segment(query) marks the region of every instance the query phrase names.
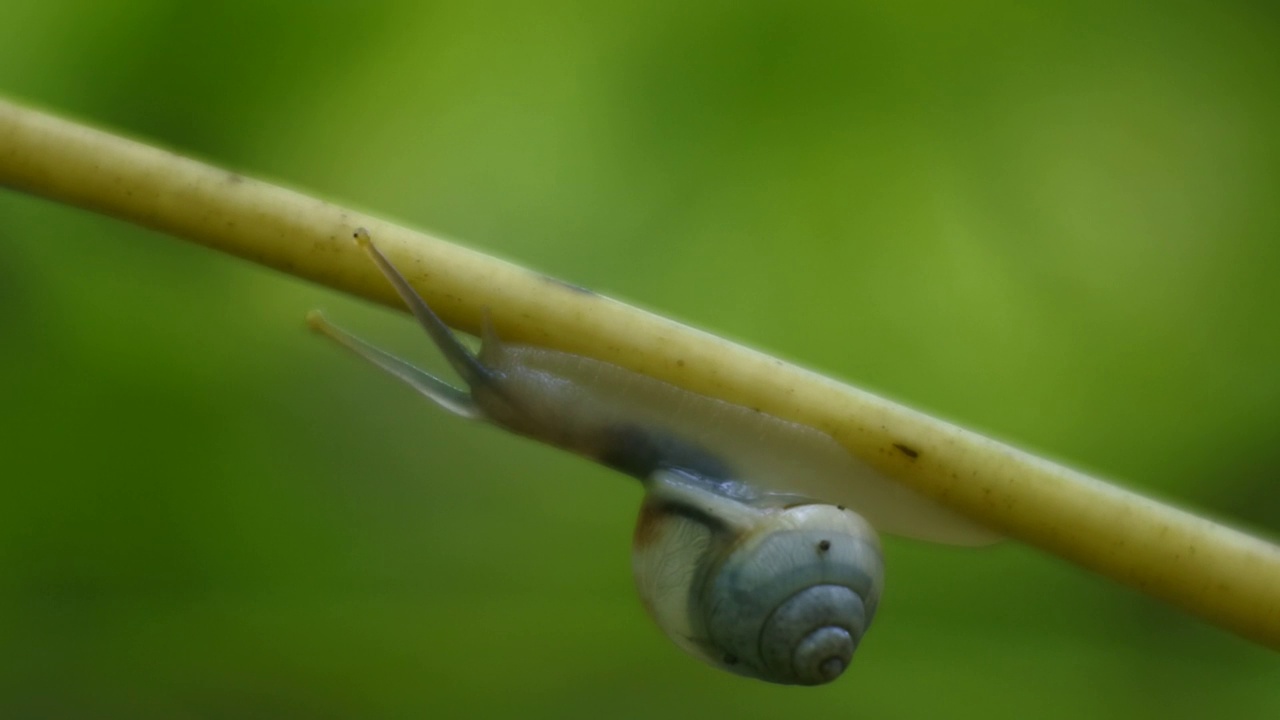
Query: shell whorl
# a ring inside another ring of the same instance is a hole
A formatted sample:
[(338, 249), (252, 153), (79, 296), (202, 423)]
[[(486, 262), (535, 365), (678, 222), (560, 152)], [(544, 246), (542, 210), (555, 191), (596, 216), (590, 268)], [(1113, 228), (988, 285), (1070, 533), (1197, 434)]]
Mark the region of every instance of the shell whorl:
[(691, 598), (712, 643), (722, 654), (721, 661), (733, 671), (787, 684), (813, 685), (829, 682), (842, 674), (873, 617), (883, 581), (883, 565), (875, 535), (847, 531), (865, 525), (861, 518), (832, 506), (815, 505), (793, 508), (785, 513), (802, 513), (806, 522), (792, 529), (769, 529), (735, 549), (710, 576), (701, 597)]
[(643, 506), (633, 548), (633, 567), (640, 596), (651, 616), (672, 640), (695, 656), (731, 672), (776, 683), (814, 685), (829, 682), (843, 673), (874, 615), (883, 586), (883, 567), (878, 538), (868, 523), (855, 513), (832, 505), (806, 504), (784, 508), (756, 506), (711, 493), (693, 492), (674, 483), (657, 483)]

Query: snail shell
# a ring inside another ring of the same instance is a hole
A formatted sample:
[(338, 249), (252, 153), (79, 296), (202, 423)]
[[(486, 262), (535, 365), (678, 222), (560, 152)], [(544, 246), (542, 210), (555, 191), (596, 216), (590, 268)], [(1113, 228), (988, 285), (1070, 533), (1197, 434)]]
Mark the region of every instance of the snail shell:
[(633, 551), (633, 569), (641, 600), (657, 624), (688, 653), (732, 672), (779, 683), (813, 685), (832, 681), (844, 671), (874, 615), (883, 586), (883, 566), (878, 539), (868, 523), (850, 510), (826, 504), (756, 505), (707, 491), (702, 484), (679, 473), (661, 472), (651, 479), (636, 529)]
[(922, 539), (973, 545), (992, 541), (991, 533), (880, 475), (815, 429), (700, 395), (602, 361), (547, 349), (502, 343), (487, 324), (478, 355), (462, 345), (361, 229), (355, 236), (468, 387), (461, 390), (329, 324), (317, 311), (308, 315), (309, 325), (408, 384), (444, 409), (580, 454), (640, 480), (645, 490), (633, 550), (633, 569), (641, 601), (663, 631), (690, 654), (732, 672), (778, 683), (813, 685), (828, 682), (843, 673), (875, 613), (883, 586), (883, 566), (877, 534), (863, 517), (833, 502), (852, 504), (884, 530)]

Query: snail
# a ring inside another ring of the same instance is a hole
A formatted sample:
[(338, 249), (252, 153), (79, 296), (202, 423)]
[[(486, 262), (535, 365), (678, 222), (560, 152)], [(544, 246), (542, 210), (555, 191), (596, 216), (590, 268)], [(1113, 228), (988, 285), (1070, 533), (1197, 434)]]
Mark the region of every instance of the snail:
[(649, 615), (676, 644), (694, 656), (731, 672), (782, 684), (817, 685), (841, 676), (876, 612), (885, 579), (879, 539), (868, 520), (837, 502), (857, 500), (861, 512), (896, 534), (956, 544), (983, 544), (991, 539), (987, 531), (880, 475), (845, 451), (831, 437), (812, 428), (706, 396), (594, 359), (542, 348), (502, 343), (486, 319), (478, 354), (464, 346), (375, 245), (362, 228), (354, 238), (395, 289), (467, 388), (459, 389), (339, 329), (314, 310), (308, 317), (309, 326), (408, 384), (445, 410), (577, 453), (640, 480), (645, 492), (634, 537), (632, 564), (637, 590)]

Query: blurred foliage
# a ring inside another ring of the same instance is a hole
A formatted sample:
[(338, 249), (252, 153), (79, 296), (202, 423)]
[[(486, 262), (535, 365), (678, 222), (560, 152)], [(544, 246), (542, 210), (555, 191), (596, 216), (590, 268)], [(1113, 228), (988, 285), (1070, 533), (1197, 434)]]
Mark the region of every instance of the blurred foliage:
[[(1280, 537), (1280, 374), (1280, 24), (1270, 3), (1006, 2), (299, 3), (55, 2), (0, 5), (0, 94), (437, 232), (738, 339), (1233, 524)], [(647, 622), (631, 588), (627, 547), (639, 490), (625, 480), (557, 452), (447, 417), (303, 330), (304, 311), (322, 305), (346, 325), (420, 357), (430, 354), (409, 321), (293, 279), (88, 213), (0, 193), (0, 461), (0, 718), (373, 718), (461, 716), (584, 717), (1278, 717), (1280, 668), (1276, 655), (1017, 543), (975, 552), (887, 539), (888, 591), (879, 618), (846, 678), (823, 689), (780, 688), (721, 674), (683, 656)]]

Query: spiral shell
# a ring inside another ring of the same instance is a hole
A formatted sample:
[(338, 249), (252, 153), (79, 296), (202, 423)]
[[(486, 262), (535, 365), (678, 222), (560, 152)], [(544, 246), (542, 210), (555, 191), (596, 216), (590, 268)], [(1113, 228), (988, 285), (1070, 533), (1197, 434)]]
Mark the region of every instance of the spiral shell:
[(847, 509), (818, 503), (785, 507), (756, 507), (682, 485), (676, 495), (667, 484), (656, 482), (643, 506), (633, 549), (633, 570), (640, 597), (656, 623), (682, 648), (709, 663), (735, 673), (784, 684), (815, 685), (829, 682), (843, 673), (873, 617), (883, 585), (883, 565), (877, 536), (863, 519)]

